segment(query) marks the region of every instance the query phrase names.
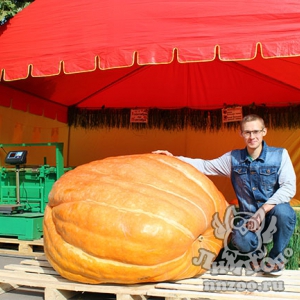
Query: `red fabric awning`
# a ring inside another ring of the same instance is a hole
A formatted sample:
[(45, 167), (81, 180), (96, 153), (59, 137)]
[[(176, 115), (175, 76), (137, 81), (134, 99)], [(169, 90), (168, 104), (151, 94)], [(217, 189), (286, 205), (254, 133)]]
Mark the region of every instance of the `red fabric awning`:
[(91, 109), (106, 107), (120, 108), (125, 107), (193, 108), (212, 109), (230, 105), (247, 105), (253, 103), (277, 106), (300, 102), (299, 78), (300, 58), (300, 1), (276, 0), (255, 1), (243, 0), (173, 1), (93, 0), (79, 1), (37, 0), (0, 29), (0, 69), (1, 73), (0, 92), (0, 104), (66, 121), (68, 106), (74, 106)]

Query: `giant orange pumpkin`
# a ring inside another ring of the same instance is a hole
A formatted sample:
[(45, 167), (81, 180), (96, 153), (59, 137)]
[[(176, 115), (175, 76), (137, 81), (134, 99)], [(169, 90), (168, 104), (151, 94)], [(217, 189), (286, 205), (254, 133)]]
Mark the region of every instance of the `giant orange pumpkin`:
[(211, 224), (213, 214), (218, 212), (222, 221), (227, 202), (211, 180), (190, 165), (174, 157), (155, 154), (137, 155), (112, 157), (82, 165), (63, 175), (54, 185), (49, 195), (49, 202), (45, 210), (44, 225), (44, 248), (47, 258), (55, 270), (67, 279), (87, 283), (120, 283), (124, 284), (165, 281), (192, 277), (206, 271), (201, 265), (192, 263), (193, 257), (199, 257), (199, 249), (204, 249), (217, 255), (222, 246), (222, 241), (215, 238)]

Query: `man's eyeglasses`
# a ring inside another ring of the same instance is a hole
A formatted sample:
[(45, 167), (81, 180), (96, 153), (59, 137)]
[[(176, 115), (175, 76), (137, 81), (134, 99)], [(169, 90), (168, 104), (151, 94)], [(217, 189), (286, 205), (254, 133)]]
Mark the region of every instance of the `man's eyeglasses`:
[(249, 138), (251, 135), (252, 133), (252, 136), (256, 137), (265, 130), (263, 129), (261, 130), (245, 131), (242, 132), (242, 134), (245, 138)]

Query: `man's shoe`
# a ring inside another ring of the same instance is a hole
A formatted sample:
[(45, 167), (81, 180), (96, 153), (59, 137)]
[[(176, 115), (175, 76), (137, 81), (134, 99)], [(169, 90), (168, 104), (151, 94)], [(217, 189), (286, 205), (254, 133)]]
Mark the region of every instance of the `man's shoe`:
[(271, 265), (271, 264), (267, 262), (264, 266), (262, 266), (264, 273), (264, 275), (271, 276), (279, 276), (283, 274), (283, 270), (285, 269), (284, 263), (276, 264)]
[(261, 264), (263, 260), (267, 255), (267, 250), (265, 246), (264, 245), (263, 252), (263, 257), (262, 257), (259, 259), (254, 260), (249, 262), (251, 270), (255, 272), (263, 272), (261, 265)]
[(252, 261), (249, 263), (250, 265), (251, 270), (254, 272), (262, 272), (261, 264), (262, 260), (263, 259), (259, 259), (256, 261)]

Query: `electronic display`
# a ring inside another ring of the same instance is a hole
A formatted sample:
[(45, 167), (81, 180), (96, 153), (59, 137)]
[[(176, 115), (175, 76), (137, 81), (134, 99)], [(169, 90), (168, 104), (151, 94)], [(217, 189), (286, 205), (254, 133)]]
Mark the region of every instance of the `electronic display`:
[(20, 150), (18, 151), (10, 151), (7, 155), (5, 159), (5, 163), (13, 165), (25, 164), (26, 162), (27, 155), (27, 151), (25, 150)]

